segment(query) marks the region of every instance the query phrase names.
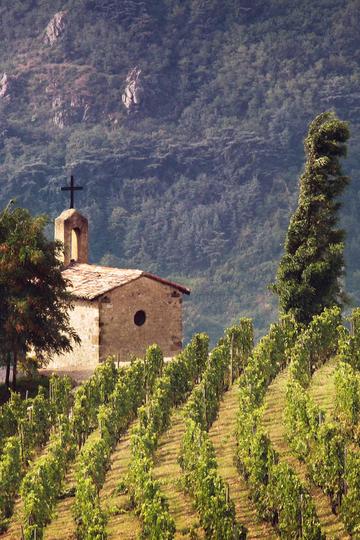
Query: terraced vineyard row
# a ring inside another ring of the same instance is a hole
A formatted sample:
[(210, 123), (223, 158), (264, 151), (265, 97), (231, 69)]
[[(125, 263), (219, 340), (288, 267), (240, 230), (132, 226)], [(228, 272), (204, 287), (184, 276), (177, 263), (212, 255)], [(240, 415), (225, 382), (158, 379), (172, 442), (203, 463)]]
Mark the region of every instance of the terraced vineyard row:
[[(164, 367), (161, 353), (155, 346), (150, 349), (144, 361), (139, 361), (126, 370), (117, 371), (111, 362), (100, 367), (93, 377), (77, 390), (72, 408), (52, 436), (51, 442), (32, 454), (8, 529), (0, 536), (6, 540), (42, 538), (50, 540), (89, 540), (149, 538), (159, 540), (164, 539), (301, 538), (356, 538), (360, 525), (360, 477), (358, 439), (360, 414), (359, 339), (358, 311), (352, 316), (352, 335), (343, 327), (338, 312), (328, 311), (313, 321), (306, 331), (300, 332), (288, 317), (272, 327), (252, 352), (252, 328), (249, 320), (241, 320), (239, 325), (229, 329), (209, 356), (206, 336), (198, 335), (176, 359)], [(317, 484), (318, 472), (320, 466), (328, 485), (343, 485), (342, 498), (334, 505), (334, 493)], [(335, 440), (338, 452), (320, 453), (323, 430), (336, 420), (337, 430), (328, 432), (328, 449)], [(307, 381), (294, 409), (290, 397), (295, 374)], [(306, 454), (300, 455), (294, 441), (304, 443), (306, 452), (316, 452), (317, 459), (310, 462)], [(343, 458), (343, 469), (330, 468)], [(46, 496), (47, 510), (41, 507)]]

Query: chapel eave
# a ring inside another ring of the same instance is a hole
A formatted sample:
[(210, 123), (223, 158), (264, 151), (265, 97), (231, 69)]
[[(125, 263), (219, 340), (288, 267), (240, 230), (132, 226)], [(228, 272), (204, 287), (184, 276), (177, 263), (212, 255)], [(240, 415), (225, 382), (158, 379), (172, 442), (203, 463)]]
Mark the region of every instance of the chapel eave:
[(97, 299), (103, 295), (119, 287), (121, 287), (141, 277), (145, 277), (176, 289), (185, 294), (190, 295), (191, 290), (175, 282), (165, 279), (153, 274), (136, 269), (123, 269), (94, 265), (71, 262), (62, 272), (63, 277), (69, 282), (69, 291), (75, 298), (85, 300), (92, 301)]

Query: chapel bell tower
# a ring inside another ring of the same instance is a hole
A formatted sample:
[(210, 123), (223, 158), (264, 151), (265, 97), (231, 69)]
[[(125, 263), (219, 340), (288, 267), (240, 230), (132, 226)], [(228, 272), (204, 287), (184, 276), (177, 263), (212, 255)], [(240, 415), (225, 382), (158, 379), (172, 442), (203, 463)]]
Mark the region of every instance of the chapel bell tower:
[(74, 179), (72, 175), (70, 187), (60, 188), (64, 191), (70, 191), (71, 196), (69, 209), (62, 212), (60, 216), (55, 219), (55, 240), (61, 241), (64, 246), (64, 251), (59, 257), (65, 267), (73, 261), (80, 263), (88, 263), (88, 220), (74, 208), (74, 191), (83, 188), (74, 186)]

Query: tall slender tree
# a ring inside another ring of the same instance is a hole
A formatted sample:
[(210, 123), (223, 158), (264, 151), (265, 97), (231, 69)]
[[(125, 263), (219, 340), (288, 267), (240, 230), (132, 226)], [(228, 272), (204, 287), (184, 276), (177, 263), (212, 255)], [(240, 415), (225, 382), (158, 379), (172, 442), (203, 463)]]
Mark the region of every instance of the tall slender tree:
[(338, 119), (334, 112), (325, 112), (316, 117), (310, 124), (308, 134), (305, 140), (305, 150), (307, 158), (305, 170), (300, 179), (300, 191), (298, 205), (291, 219), (287, 234), (284, 254), (280, 262), (273, 290), (279, 295), (280, 309), (285, 313), (292, 314), (298, 322), (307, 324), (315, 314), (319, 313), (326, 307), (335, 305), (342, 306), (346, 298), (342, 289), (341, 278), (344, 273), (344, 231), (338, 227), (340, 203), (338, 199), (349, 182), (348, 177), (343, 175), (339, 158), (346, 156), (346, 142), (350, 136), (347, 123)]
[(8, 206), (0, 215), (0, 357), (6, 361), (8, 374), (10, 359), (13, 366), (13, 386), (15, 388), (18, 358), (25, 356), (30, 350), (34, 351), (38, 359), (44, 361), (47, 355), (71, 350), (73, 342), (80, 342), (79, 338), (69, 323), (69, 309), (71, 309), (71, 297), (66, 288), (66, 282), (61, 275), (61, 264), (56, 256), (62, 247), (60, 243), (47, 240), (44, 229), (48, 221), (45, 215), (32, 217), (27, 210), (20, 208), (13, 209)]

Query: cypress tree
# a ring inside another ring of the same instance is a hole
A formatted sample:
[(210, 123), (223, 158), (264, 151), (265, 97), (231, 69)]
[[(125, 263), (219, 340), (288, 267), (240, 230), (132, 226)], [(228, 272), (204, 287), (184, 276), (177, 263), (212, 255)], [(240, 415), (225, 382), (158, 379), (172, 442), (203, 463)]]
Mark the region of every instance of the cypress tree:
[(300, 178), (300, 189), (298, 205), (290, 221), (285, 244), (285, 252), (279, 265), (273, 290), (278, 294), (281, 311), (293, 315), (298, 322), (308, 324), (314, 315), (318, 314), (326, 307), (343, 305), (346, 299), (341, 286), (341, 278), (344, 273), (344, 232), (338, 226), (340, 203), (338, 199), (349, 182), (348, 177), (344, 176), (341, 169), (340, 158), (346, 156), (346, 142), (350, 136), (347, 123), (338, 119), (334, 112), (326, 112), (319, 115), (311, 122), (305, 142), (305, 151), (307, 158), (304, 172)]

